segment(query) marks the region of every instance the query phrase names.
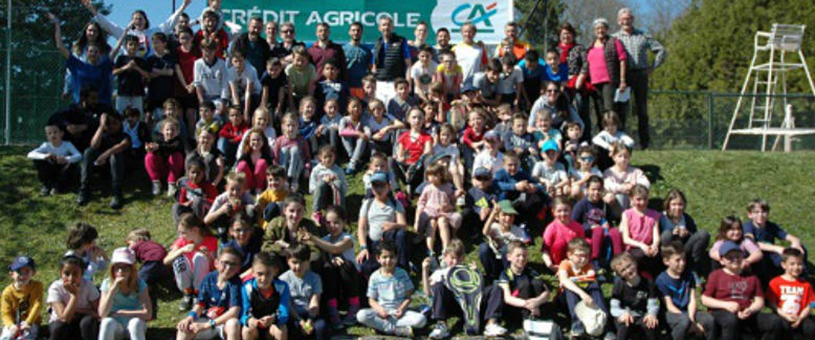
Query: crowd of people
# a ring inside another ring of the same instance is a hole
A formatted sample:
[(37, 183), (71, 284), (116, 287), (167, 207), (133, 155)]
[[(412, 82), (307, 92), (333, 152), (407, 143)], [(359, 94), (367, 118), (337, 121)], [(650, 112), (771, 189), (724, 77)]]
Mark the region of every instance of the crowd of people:
[[(124, 207), (123, 182), (126, 174), (148, 174), (151, 194), (171, 197), (177, 238), (168, 249), (152, 240), (148, 229), (133, 230), (126, 238), (128, 247), (115, 249), (110, 256), (94, 242), (99, 234), (93, 226), (78, 222), (69, 229), (68, 252), (59, 262), (59, 277), (47, 289), (50, 339), (144, 339), (148, 322), (156, 317), (157, 300), (149, 288), (173, 281), (183, 296), (179, 309), (187, 314), (177, 325), (177, 339), (327, 339), (331, 333), (356, 324), (407, 338), (430, 322), (429, 338), (449, 338), (448, 318), (458, 315), (468, 320), (465, 332), (499, 337), (517, 329), (557, 338), (566, 333), (552, 321), (553, 310), (568, 314), (570, 335), (624, 340), (641, 335), (653, 340), (662, 331), (674, 338), (736, 339), (747, 333), (774, 340), (787, 333), (806, 339), (815, 338), (815, 321), (809, 315), (815, 295), (805, 279), (806, 251), (799, 239), (769, 220), (769, 204), (759, 198), (748, 202), (746, 223), (734, 215), (723, 218), (715, 240), (686, 213), (687, 200), (679, 189), (666, 196), (662, 213), (649, 208), (649, 180), (643, 171), (629, 164), (633, 149), (649, 147), (647, 103), (648, 76), (666, 57), (662, 45), (635, 27), (630, 8), (618, 11), (619, 33), (609, 34), (609, 21), (598, 17), (593, 23), (595, 38), (588, 47), (576, 43), (574, 27), (562, 24), (557, 47), (540, 53), (518, 38), (518, 24), (507, 23), (503, 41), (491, 52), (477, 37), (473, 23), (461, 25), (461, 42), (452, 46), (450, 29), (436, 28), (436, 46), (427, 45), (428, 24), (418, 23), (413, 41), (393, 33), (393, 20), (383, 15), (377, 22), (381, 36), (370, 48), (362, 42), (363, 24), (351, 23), (346, 44), (333, 43), (329, 24), (318, 23), (313, 45), (297, 42), (294, 24), (250, 18), (245, 32), (224, 21), (218, 0), (212, 0), (197, 19), (185, 13), (189, 0), (159, 26), (152, 28), (145, 12), (136, 11), (124, 27), (99, 14), (90, 0), (81, 0), (93, 17), (70, 49), (63, 45), (58, 17), (53, 16), (56, 46), (66, 59), (65, 92), (75, 104), (52, 115), (45, 127), (47, 141), (30, 153), (45, 195), (61, 194), (78, 184), (78, 205), (90, 202), (97, 171), (111, 183), (113, 209)], [(9, 266), (13, 282), (2, 292), (2, 339), (35, 339), (42, 320), (44, 285), (33, 278), (37, 268), (32, 257), (20, 256)], [(484, 281), (476, 307), (451, 282), (452, 269), (467, 267)], [(637, 142), (625, 133), (628, 102), (618, 100), (630, 86), (639, 125)], [(543, 270), (557, 278), (553, 287), (528, 265), (531, 246), (542, 248)], [(465, 263), (465, 243), (477, 244), (480, 270)], [(364, 196), (349, 196), (348, 176), (362, 175)], [(418, 290), (430, 297), (430, 305), (417, 312), (411, 305)], [(614, 284), (608, 301), (599, 287)], [(98, 290), (94, 274), (106, 273)], [(351, 234), (350, 219), (356, 220), (356, 237)], [(308, 217), (305, 195), (312, 197)]]

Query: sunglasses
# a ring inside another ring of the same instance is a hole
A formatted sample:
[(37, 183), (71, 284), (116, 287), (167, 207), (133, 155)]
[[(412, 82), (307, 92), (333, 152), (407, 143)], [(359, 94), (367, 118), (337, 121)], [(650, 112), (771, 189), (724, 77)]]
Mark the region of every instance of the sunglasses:
[(580, 160), (587, 163), (593, 162), (595, 158), (593, 157), (595, 156), (588, 156), (584, 157), (580, 157)]

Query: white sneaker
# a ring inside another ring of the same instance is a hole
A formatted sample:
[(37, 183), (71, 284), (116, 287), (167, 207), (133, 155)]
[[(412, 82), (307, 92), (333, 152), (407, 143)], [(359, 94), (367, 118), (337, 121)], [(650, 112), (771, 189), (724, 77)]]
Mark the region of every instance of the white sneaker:
[(447, 324), (442, 321), (436, 323), (436, 324), (431, 332), (428, 337), (432, 339), (438, 340), (446, 338), (449, 336), (449, 332), (447, 326), (445, 325)]
[(457, 198), (456, 202), (456, 206), (461, 207), (465, 206), (466, 202), (465, 201), (465, 197), (463, 196), (461, 196)]
[(408, 326), (399, 326), (401, 327), (396, 327), (394, 330), (394, 334), (397, 336), (402, 337), (413, 338), (413, 332), (412, 327)]
[(507, 333), (507, 329), (501, 326), (497, 323), (490, 323), (485, 327), (484, 336), (489, 337), (499, 337), (504, 335)]

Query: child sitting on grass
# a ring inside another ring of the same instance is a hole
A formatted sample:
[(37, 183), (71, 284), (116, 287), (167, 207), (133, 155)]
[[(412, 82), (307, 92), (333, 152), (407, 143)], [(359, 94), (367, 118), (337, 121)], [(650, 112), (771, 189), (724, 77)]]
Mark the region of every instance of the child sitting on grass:
[(361, 309), (357, 314), (358, 322), (377, 331), (402, 337), (413, 338), (413, 328), (423, 328), (427, 320), (424, 315), (407, 309), (410, 304), (414, 286), (405, 270), (396, 266), (396, 246), (387, 241), (378, 244), (376, 257), (381, 267), (370, 276), (367, 294), (370, 308)]
[(686, 270), (686, 257), (685, 250), (681, 243), (674, 241), (664, 245), (661, 249), (663, 262), (667, 269), (656, 278), (655, 284), (661, 297), (665, 312), (665, 322), (673, 340), (683, 340), (695, 334), (702, 335), (708, 340), (712, 340), (714, 335), (714, 322), (711, 315), (697, 309), (698, 304), (696, 296), (696, 281), (690, 270)]
[(301, 339), (314, 338), (318, 340), (328, 339), (328, 331), (325, 321), (319, 316), (320, 308), (320, 298), (323, 292), (321, 276), (310, 270), (310, 249), (301, 244), (288, 250), (286, 254), (289, 270), (280, 275), (279, 279), (288, 284), (290, 292), (292, 311), (288, 326), (290, 332), (293, 339)]
[(41, 317), (43, 298), (43, 283), (32, 279), (36, 272), (36, 265), (33, 259), (27, 256), (19, 256), (14, 259), (9, 267), (9, 273), (13, 282), (2, 291), (2, 301), (0, 305), (0, 317), (2, 317), (3, 327), (0, 338), (12, 340), (32, 340), (37, 339)]
[(65, 190), (70, 182), (71, 169), (76, 169), (76, 164), (81, 160), (82, 155), (71, 142), (62, 140), (64, 132), (59, 126), (50, 124), (45, 127), (45, 132), (47, 141), (35, 149), (28, 153), (27, 157), (32, 160), (36, 169), (38, 174), (38, 178), (42, 185), (40, 194), (44, 196), (52, 195)]
[(723, 243), (718, 250), (723, 267), (714, 271), (708, 276), (706, 286), (701, 299), (702, 303), (713, 316), (716, 325), (720, 332), (720, 339), (727, 340), (739, 339), (740, 335), (749, 334), (761, 335), (762, 340), (779, 339), (782, 328), (782, 321), (780, 317), (774, 314), (761, 312), (765, 304), (764, 294), (759, 279), (753, 275), (745, 274), (743, 264), (744, 254), (741, 248), (731, 240)]
[(241, 298), (242, 304), (240, 321), (242, 326), (242, 339), (250, 340), (271, 338), (275, 340), (287, 340), (287, 325), (289, 317), (290, 293), (288, 284), (276, 278), (281, 273), (281, 266), (279, 258), (273, 254), (261, 251), (255, 258), (252, 266), (253, 278), (245, 282), (241, 290)]
[(810, 315), (811, 305), (815, 300), (815, 295), (809, 282), (800, 276), (804, 268), (804, 255), (800, 250), (793, 248), (786, 248), (782, 254), (782, 260), (781, 264), (786, 272), (770, 281), (766, 296), (767, 303), (782, 319), (782, 328), (785, 333), (793, 335), (795, 339), (815, 339), (815, 322)]
[[(431, 260), (430, 256), (424, 260), (422, 266), (422, 281), (425, 294), (431, 297), (433, 302), (432, 313), (432, 319), (436, 320), (436, 324), (428, 337), (432, 339), (443, 339), (449, 336), (446, 320), (453, 316), (463, 317), (459, 305), (455, 300), (455, 296), (446, 285), (451, 270), (457, 266), (464, 266), (465, 249), (462, 241), (458, 239), (452, 239), (449, 244), (444, 250), (442, 256), (444, 264), (441, 269), (437, 269), (430, 274)], [(499, 287), (486, 282), (482, 290), (479, 309), (483, 315), (471, 316), (485, 322), (484, 337), (500, 337), (507, 333), (506, 329), (500, 326), (501, 303), (502, 299)]]
[(743, 224), (744, 236), (756, 242), (764, 255), (762, 259), (759, 263), (760, 269), (757, 273), (763, 283), (769, 282), (770, 279), (781, 274), (782, 270), (781, 265), (783, 252), (785, 248), (783, 246), (775, 244), (777, 240), (789, 242), (790, 247), (797, 249), (804, 254), (804, 265), (806, 270), (806, 263), (807, 251), (803, 247), (799, 238), (789, 233), (777, 224), (769, 220), (770, 208), (769, 204), (764, 200), (760, 198), (756, 198), (748, 204), (747, 208), (749, 220)]
[[(560, 263), (557, 273), (558, 279), (566, 300), (571, 319), (571, 332), (573, 336), (581, 336), (585, 334), (586, 330), (584, 325), (575, 312), (575, 306), (581, 301), (591, 307), (599, 308), (608, 316), (608, 310), (601, 290), (596, 278), (595, 270), (589, 259), (590, 251), (590, 247), (587, 241), (582, 238), (574, 238), (568, 244), (567, 258)], [(610, 338), (607, 333), (606, 339)]]
[(610, 302), (611, 306), (610, 311), (614, 319), (617, 332), (617, 339), (629, 339), (629, 334), (633, 334), (635, 330), (645, 334), (646, 339), (656, 339), (658, 334), (658, 322), (657, 315), (659, 307), (656, 289), (652, 281), (638, 275), (636, 260), (628, 253), (622, 253), (612, 258), (611, 267), (616, 274)]
[(180, 321), (176, 327), (178, 331), (176, 339), (180, 340), (197, 339), (201, 338), (210, 339), (219, 337), (225, 340), (239, 340), (241, 331), (238, 319), (241, 312), (241, 283), (238, 274), (241, 267), (241, 252), (234, 248), (224, 246), (221, 250), (216, 263), (216, 270), (207, 274), (202, 283), (198, 297), (198, 301), (188, 315)]

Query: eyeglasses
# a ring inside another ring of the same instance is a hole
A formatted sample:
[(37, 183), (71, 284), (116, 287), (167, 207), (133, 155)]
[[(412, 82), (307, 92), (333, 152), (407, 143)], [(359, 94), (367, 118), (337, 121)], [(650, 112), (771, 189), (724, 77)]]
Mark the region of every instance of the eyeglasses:
[(112, 269), (115, 271), (129, 272), (132, 271), (132, 267), (130, 266), (117, 266)]
[(282, 33), (287, 33), (285, 34), (292, 33), (293, 33), (293, 30), (281, 30)]

